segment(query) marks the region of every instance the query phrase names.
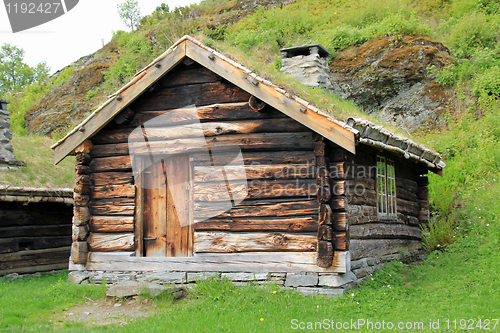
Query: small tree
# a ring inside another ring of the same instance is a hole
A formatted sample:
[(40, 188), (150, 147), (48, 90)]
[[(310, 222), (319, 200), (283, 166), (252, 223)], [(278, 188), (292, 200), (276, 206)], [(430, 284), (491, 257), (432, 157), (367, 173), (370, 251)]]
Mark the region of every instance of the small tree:
[(125, 25), (133, 30), (136, 28), (140, 21), (140, 9), (137, 0), (128, 0), (122, 4), (118, 4), (118, 13), (119, 17), (123, 20)]
[(5, 42), (1, 47), (0, 52), (0, 95), (10, 91), (17, 91), (22, 89), (33, 82), (42, 81), (47, 78), (50, 69), (45, 62), (39, 63), (36, 67), (32, 68), (23, 62), (24, 58), (24, 50), (14, 45)]

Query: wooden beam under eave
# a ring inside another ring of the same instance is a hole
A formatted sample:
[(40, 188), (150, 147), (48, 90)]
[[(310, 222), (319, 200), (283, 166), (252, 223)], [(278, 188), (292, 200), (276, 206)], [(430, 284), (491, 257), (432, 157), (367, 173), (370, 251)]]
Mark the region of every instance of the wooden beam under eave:
[(212, 53), (197, 45), (188, 40), (186, 42), (186, 56), (196, 61), (205, 67), (236, 85), (247, 92), (268, 104), (309, 128), (332, 141), (355, 155), (355, 135), (350, 131), (335, 123), (330, 121), (327, 116), (313, 111), (306, 108), (306, 112), (302, 112), (303, 105), (279, 92), (275, 88), (259, 82), (255, 84), (255, 80), (247, 73), (241, 69), (226, 61), (212, 55)]
[(108, 104), (84, 125), (84, 132), (77, 131), (67, 138), (67, 139), (54, 149), (55, 164), (57, 164), (74, 151), (74, 149), (80, 145), (86, 140), (90, 138), (105, 126), (120, 112), (134, 101), (146, 90), (184, 59), (186, 55), (186, 41), (181, 43), (166, 56), (162, 59), (158, 61), (160, 67), (152, 66), (147, 69), (145, 75), (124, 91), (120, 93), (121, 101), (115, 99)]

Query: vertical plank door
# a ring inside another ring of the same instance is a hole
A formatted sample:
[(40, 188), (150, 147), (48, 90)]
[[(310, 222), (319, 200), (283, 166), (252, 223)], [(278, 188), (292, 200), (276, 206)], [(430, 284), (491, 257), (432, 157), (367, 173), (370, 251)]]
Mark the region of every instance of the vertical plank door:
[(144, 242), (145, 256), (152, 257), (173, 257), (192, 256), (193, 231), (190, 211), (191, 207), (190, 192), (190, 167), (188, 155), (173, 155), (154, 164), (144, 174), (143, 181), (144, 185), (143, 194), (144, 200), (143, 215), (144, 233), (143, 238)]

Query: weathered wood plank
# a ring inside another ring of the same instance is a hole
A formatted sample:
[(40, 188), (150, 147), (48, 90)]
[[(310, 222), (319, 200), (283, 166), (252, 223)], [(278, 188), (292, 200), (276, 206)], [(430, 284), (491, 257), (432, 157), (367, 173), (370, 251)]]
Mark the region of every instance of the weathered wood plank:
[(336, 252), (338, 250), (342, 251), (349, 250), (350, 244), (350, 242), (349, 233), (345, 232), (336, 232), (333, 234), (333, 238), (332, 242), (333, 248)]
[(8, 227), (0, 228), (0, 238), (25, 237), (48, 236), (54, 236), (67, 235), (67, 236), (71, 235), (71, 224), (62, 224), (60, 225), (50, 225), (24, 226)]
[(68, 269), (68, 264), (67, 259), (65, 262), (53, 264), (41, 265), (34, 264), (34, 266), (21, 267), (11, 268), (13, 269), (0, 270), (0, 276), (9, 274), (13, 273), (24, 274), (40, 272), (45, 272), (49, 271), (58, 270)]
[(36, 266), (58, 264), (65, 262), (67, 264), (70, 252), (70, 247), (65, 247), (61, 248), (55, 248), (36, 250), (21, 251), (13, 253), (0, 254), (0, 275), (7, 270), (16, 269), (31, 266)]
[(72, 239), (74, 242), (81, 241), (85, 241), (89, 231), (89, 226), (87, 225), (81, 226), (77, 226), (73, 225), (72, 232)]
[[(277, 151), (255, 152), (243, 151), (243, 160), (245, 165), (261, 165), (284, 164), (305, 164), (314, 165), (314, 155), (312, 151)], [(207, 154), (192, 154), (192, 162), (194, 166), (203, 166), (210, 165), (210, 161), (208, 158)], [(219, 162), (226, 165), (232, 161), (232, 159), (225, 160), (222, 156)]]
[[(257, 179), (278, 179), (301, 178), (314, 178), (314, 166), (305, 164), (280, 164), (276, 165), (254, 165), (242, 167), (226, 166), (224, 168), (225, 175), (228, 180), (237, 180), (246, 179), (250, 180)], [(194, 182), (199, 183), (199, 182), (222, 181), (220, 173), (207, 173), (195, 168), (194, 173)]]
[(418, 189), (418, 185), (417, 182), (409, 179), (398, 177), (396, 177), (396, 184), (397, 188), (401, 188), (406, 190), (407, 191), (417, 194)]
[(87, 261), (88, 255), (88, 246), (87, 242), (83, 241), (76, 241), (72, 243), (70, 253), (70, 261), (74, 264), (80, 264), (84, 265)]
[[(246, 199), (276, 198), (283, 197), (314, 197), (317, 192), (317, 188), (315, 179), (296, 179), (292, 180), (253, 180), (247, 183), (247, 187), (243, 184), (229, 182), (234, 196), (242, 197), (247, 192)], [(216, 201), (227, 200), (227, 190), (226, 183), (217, 182), (207, 183), (194, 184), (194, 197), (195, 201)]]
[(414, 202), (401, 199), (397, 198), (396, 203), (397, 201), (397, 211), (405, 215), (409, 215), (418, 217), (420, 213), (420, 208), (418, 204), (418, 202)]
[(349, 230), (351, 239), (374, 239), (378, 238), (391, 239), (414, 239), (421, 240), (421, 233), (418, 227), (413, 227), (408, 225), (400, 224), (371, 223), (370, 223), (369, 224), (355, 225), (350, 226)]
[(260, 251), (270, 252), (285, 251), (315, 251), (317, 246), (317, 236), (314, 234), (310, 235), (286, 233), (257, 233), (259, 232), (243, 233), (213, 232), (194, 232), (194, 252), (199, 253), (204, 253), (208, 252), (213, 253), (251, 252)]
[(88, 240), (88, 246), (90, 251), (102, 252), (113, 251), (123, 251), (132, 250), (134, 247), (134, 233), (91, 233)]
[(172, 87), (163, 89), (153, 96), (146, 96), (138, 98), (131, 106), (132, 109), (137, 111), (155, 111), (169, 109), (175, 109), (184, 107), (209, 105), (217, 103), (224, 103), (247, 102), (251, 95), (229, 82), (215, 82), (213, 83), (195, 84)]
[(270, 218), (263, 218), (259, 219), (255, 218), (234, 218), (229, 220), (221, 219), (212, 219), (200, 222), (196, 222), (194, 225), (194, 230), (197, 231), (218, 230), (223, 231), (269, 231), (292, 232), (315, 232), (319, 228), (315, 216), (306, 216), (304, 217)]
[(118, 215), (129, 216), (133, 216), (135, 212), (135, 205), (128, 206), (126, 205), (119, 205), (103, 204), (101, 205), (97, 204), (92, 205), (94, 206), (90, 206), (90, 214), (98, 216), (113, 216)]
[(129, 152), (135, 155), (142, 155), (157, 154), (168, 155), (195, 152), (206, 151), (209, 145), (217, 145), (217, 147), (225, 147), (234, 145), (238, 145), (243, 150), (247, 149), (258, 150), (266, 149), (271, 150), (275, 149), (290, 150), (302, 150), (311, 149), (312, 145), (312, 134), (309, 132), (292, 132), (288, 133), (272, 133), (227, 135), (202, 139), (179, 139), (149, 142), (148, 147), (144, 143), (136, 142), (129, 143)]
[(313, 215), (317, 214), (318, 208), (318, 204), (316, 200), (308, 200), (292, 201), (292, 198), (287, 201), (281, 199), (277, 200), (245, 200), (231, 209), (217, 215), (218, 216), (213, 216), (211, 212), (215, 211), (219, 211), (224, 207), (218, 202), (200, 202), (194, 203), (194, 214), (196, 221), (200, 221), (206, 217), (228, 218), (249, 217), (288, 217), (300, 215)]
[(163, 87), (172, 87), (185, 85), (190, 84), (213, 83), (218, 81), (214, 73), (210, 71), (205, 68), (195, 68), (179, 71), (175, 71), (171, 72), (161, 79), (159, 80), (159, 84)]
[(376, 191), (363, 188), (360, 189), (356, 188), (348, 188), (346, 194), (347, 202), (351, 205), (359, 205), (372, 206), (377, 207), (377, 199), (378, 199)]
[(91, 168), (93, 172), (119, 171), (130, 171), (132, 167), (131, 164), (130, 156), (126, 155), (124, 156), (120, 156), (101, 158), (94, 158), (91, 164)]
[(421, 242), (417, 240), (406, 239), (402, 240), (398, 239), (352, 239), (350, 242), (350, 251), (352, 260), (356, 260), (368, 257), (381, 256), (389, 254), (396, 253), (402, 248), (410, 250), (416, 250), (422, 248)]
[[(309, 129), (292, 119), (286, 118), (280, 118), (278, 119), (252, 120), (246, 120), (227, 122), (212, 122), (188, 124), (173, 126), (173, 124), (169, 124), (163, 127), (152, 126), (152, 127), (147, 126), (143, 131), (138, 132), (131, 128), (122, 128), (104, 131), (98, 134), (94, 140), (97, 145), (108, 144), (126, 143), (136, 141), (143, 141), (146, 137), (148, 141), (160, 141), (177, 139), (196, 138), (202, 135), (209, 137), (232, 134), (272, 133), (295, 132), (305, 132)], [(99, 148), (92, 149), (92, 156), (95, 157)]]
[(101, 173), (93, 173), (91, 179), (92, 185), (95, 186), (120, 185), (132, 185), (134, 182), (134, 178), (132, 172), (105, 172)]
[(135, 198), (135, 185), (107, 185), (105, 186), (92, 186), (91, 190), (90, 195), (91, 200), (107, 199), (116, 198)]
[(195, 254), (191, 257), (130, 257), (131, 252), (119, 253), (90, 253), (88, 265), (83, 269), (94, 270), (120, 270), (126, 267), (130, 271), (147, 271), (164, 270), (166, 266), (173, 271), (193, 271), (256, 272), (328, 272), (345, 273), (350, 270), (350, 251), (336, 251), (331, 267), (325, 268), (317, 267), (316, 252), (282, 252), (266, 253), (262, 252), (254, 253)]
[(90, 229), (92, 232), (101, 233), (124, 232), (134, 232), (134, 216), (92, 216), (89, 223)]
[(169, 110), (149, 111), (138, 112), (129, 126), (136, 127), (150, 120), (166, 114), (168, 114), (168, 117), (159, 118), (150, 124), (153, 126), (171, 126), (174, 124), (185, 124), (200, 121), (200, 122), (211, 121), (231, 121), (240, 120), (259, 119), (282, 118), (286, 117), (284, 114), (274, 109), (264, 113), (252, 109), (247, 102), (234, 103), (216, 104), (205, 106), (199, 106), (195, 108), (185, 108)]

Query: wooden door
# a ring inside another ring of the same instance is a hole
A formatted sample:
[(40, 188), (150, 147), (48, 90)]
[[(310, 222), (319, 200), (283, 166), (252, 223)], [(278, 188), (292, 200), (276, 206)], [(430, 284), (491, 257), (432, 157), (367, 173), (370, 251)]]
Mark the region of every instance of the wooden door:
[(150, 257), (173, 257), (192, 256), (193, 231), (192, 226), (190, 191), (191, 185), (189, 155), (174, 155), (155, 163), (144, 172), (143, 179), (143, 237), (144, 255)]

